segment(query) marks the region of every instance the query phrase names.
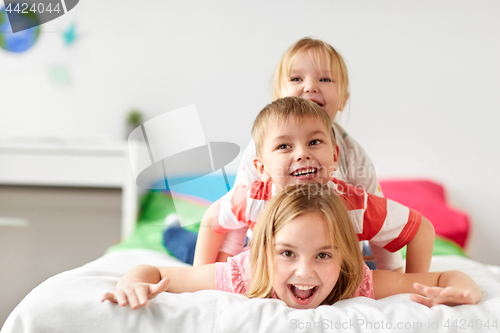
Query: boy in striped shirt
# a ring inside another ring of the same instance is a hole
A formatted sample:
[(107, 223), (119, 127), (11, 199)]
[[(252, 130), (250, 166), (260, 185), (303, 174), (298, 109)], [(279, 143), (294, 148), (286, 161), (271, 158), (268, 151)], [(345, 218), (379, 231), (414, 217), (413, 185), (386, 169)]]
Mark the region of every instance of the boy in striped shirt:
[(287, 97), (275, 101), (264, 108), (256, 118), (252, 131), (256, 147), (256, 156), (254, 165), (261, 179), (250, 186), (236, 186), (213, 206), (214, 211), (208, 213), (214, 218), (202, 222), (195, 251), (195, 265), (211, 263), (226, 259), (219, 255), (226, 231), (233, 229), (242, 229), (242, 237), (233, 254), (243, 250), (244, 237), (247, 229), (252, 229), (264, 207), (273, 195), (290, 185), (305, 186), (314, 182), (328, 185), (330, 189), (342, 198), (348, 210), (352, 223), (360, 241), (367, 240), (393, 253), (407, 244), (406, 273), (428, 272), (434, 243), (434, 231), (431, 223), (417, 212), (388, 199), (369, 194), (360, 188), (348, 184), (333, 177), (338, 165), (338, 149), (331, 128), (331, 121), (327, 113), (318, 105), (308, 100), (297, 97)]

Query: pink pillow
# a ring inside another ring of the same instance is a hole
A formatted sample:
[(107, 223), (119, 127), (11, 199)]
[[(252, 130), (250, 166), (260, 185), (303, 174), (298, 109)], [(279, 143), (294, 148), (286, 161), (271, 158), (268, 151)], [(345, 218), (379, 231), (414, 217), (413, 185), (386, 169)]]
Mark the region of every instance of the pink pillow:
[(441, 185), (429, 180), (382, 180), (380, 184), (385, 197), (405, 205), (420, 212), (433, 224), (436, 234), (447, 238), (454, 241), (464, 249), (470, 226), (468, 215), (448, 206), (446, 202), (444, 189)]

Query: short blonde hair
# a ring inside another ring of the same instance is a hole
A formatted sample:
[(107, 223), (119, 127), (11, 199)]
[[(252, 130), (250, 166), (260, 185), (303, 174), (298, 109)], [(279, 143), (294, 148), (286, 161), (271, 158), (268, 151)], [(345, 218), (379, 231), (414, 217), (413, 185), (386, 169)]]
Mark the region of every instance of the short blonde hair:
[(295, 122), (301, 122), (308, 118), (316, 117), (324, 124), (335, 148), (336, 144), (335, 138), (331, 126), (332, 122), (328, 114), (317, 104), (309, 100), (299, 97), (285, 97), (277, 100), (265, 106), (256, 117), (253, 125), (251, 134), (255, 142), (256, 152), (257, 157), (261, 157), (263, 142), (266, 134), (271, 126), (286, 123), (290, 121)]
[(272, 80), (272, 96), (273, 100), (280, 98), (285, 97), (285, 85), (290, 79), (291, 65), (297, 54), (306, 51), (310, 54), (317, 68), (321, 68), (323, 64), (328, 68), (332, 76), (337, 83), (339, 100), (338, 101), (337, 110), (340, 110), (342, 106), (346, 103), (349, 96), (349, 81), (347, 67), (343, 58), (331, 45), (321, 40), (305, 37), (294, 43), (283, 55), (275, 69)]
[[(265, 208), (254, 228), (251, 246), (251, 275), (248, 296), (252, 298), (272, 298), (274, 277), (274, 243), (275, 235), (289, 222), (301, 215), (308, 213), (318, 213), (322, 214), (326, 222), (332, 246), (336, 246), (341, 255), (342, 261), (340, 275), (334, 288), (322, 303), (330, 305), (340, 300), (350, 298), (361, 283), (364, 272), (363, 258), (359, 247), (357, 238), (343, 202), (329, 187), (315, 183), (298, 186), (294, 185), (288, 187), (273, 198)], [(268, 258), (273, 258), (272, 262), (268, 262)], [(272, 276), (268, 275), (272, 267)]]

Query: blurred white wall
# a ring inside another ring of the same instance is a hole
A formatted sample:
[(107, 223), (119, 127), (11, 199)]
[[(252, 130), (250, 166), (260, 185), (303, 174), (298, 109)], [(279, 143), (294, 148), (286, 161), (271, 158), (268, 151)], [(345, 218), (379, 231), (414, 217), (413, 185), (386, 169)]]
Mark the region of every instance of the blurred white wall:
[[(332, 44), (346, 58), (351, 78), (351, 100), (340, 121), (367, 150), (378, 170), (380, 178), (427, 177), (441, 182), (446, 186), (451, 203), (470, 214), (474, 226), (467, 250), (473, 259), (500, 265), (500, 245), (495, 239), (500, 232), (500, 219), (495, 210), (500, 207), (498, 191), (500, 184), (499, 122), (500, 118), (500, 2), (492, 0), (354, 1), (315, 0), (243, 1), (223, 0), (178, 2), (154, 0), (133, 1), (127, 0), (82, 0), (75, 9), (82, 24), (78, 44), (78, 59), (68, 64), (71, 83), (61, 86), (51, 83), (47, 66), (27, 66), (26, 70), (8, 71), (0, 65), (0, 136), (105, 136), (117, 141), (125, 136), (125, 113), (135, 106), (143, 111), (148, 119), (182, 106), (196, 104), (208, 141), (232, 141), (243, 148), (249, 141), (252, 122), (259, 110), (269, 101), (269, 82), (274, 66), (287, 47), (302, 36), (315, 36)], [(49, 34), (42, 34), (41, 38), (51, 38)]]

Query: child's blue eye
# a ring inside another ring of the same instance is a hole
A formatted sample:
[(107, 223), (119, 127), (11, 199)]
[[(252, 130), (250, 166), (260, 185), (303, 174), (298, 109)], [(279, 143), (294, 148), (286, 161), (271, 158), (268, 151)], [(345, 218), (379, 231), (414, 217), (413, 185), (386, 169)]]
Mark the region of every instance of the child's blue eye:
[(320, 79), (320, 82), (332, 82), (332, 80), (328, 78), (324, 78)]
[(301, 80), (300, 78), (291, 78), (290, 81), (295, 82), (297, 82)]
[(316, 256), (320, 259), (326, 259), (330, 257), (330, 255), (326, 253), (321, 253)]
[(312, 140), (310, 143), (310, 145), (317, 145), (321, 143), (321, 140), (319, 140), (315, 139), (317, 140)]

